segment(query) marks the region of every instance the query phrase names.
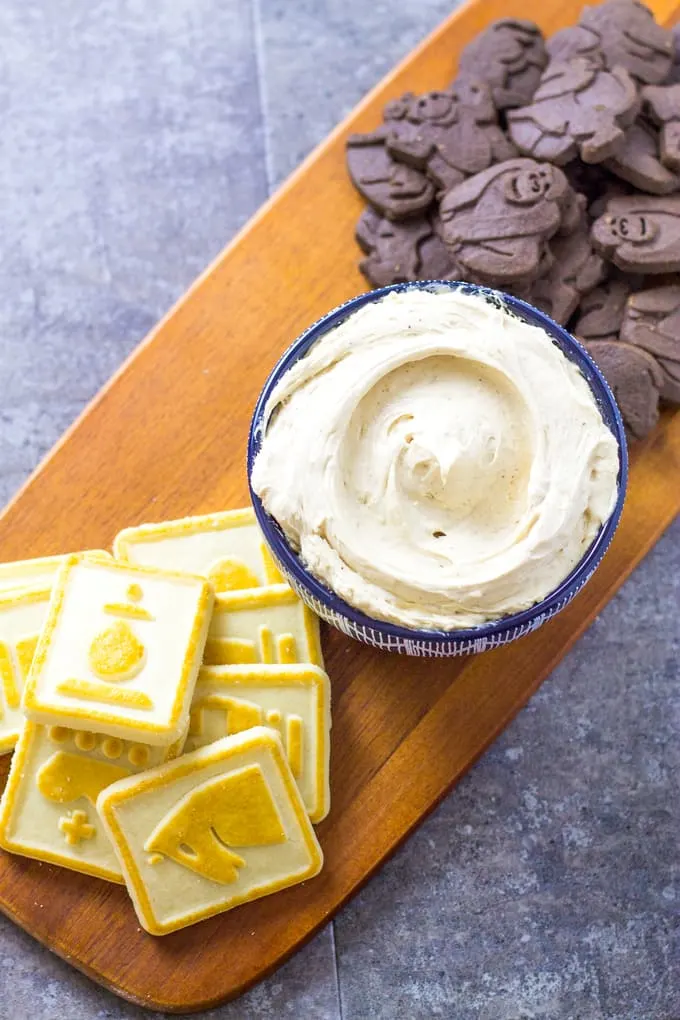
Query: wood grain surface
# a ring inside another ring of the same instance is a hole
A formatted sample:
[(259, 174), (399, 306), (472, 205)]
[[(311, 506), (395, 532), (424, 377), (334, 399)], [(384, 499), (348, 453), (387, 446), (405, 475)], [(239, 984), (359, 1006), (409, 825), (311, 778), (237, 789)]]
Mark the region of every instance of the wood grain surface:
[[(83, 972), (130, 1000), (160, 1010), (189, 1012), (232, 998), (263, 977), (332, 916), (438, 802), (509, 721), (602, 608), (680, 509), (680, 413), (664, 415), (656, 431), (633, 452), (628, 500), (618, 534), (595, 577), (568, 609), (538, 632), (506, 648), (462, 660), (436, 661), (402, 659), (368, 649), (326, 628), (323, 645), (333, 688), (332, 811), (317, 830), (327, 859), (323, 874), (313, 881), (158, 940), (141, 931), (123, 888), (4, 853), (0, 855), (0, 909)], [(366, 289), (357, 269), (353, 229), (363, 205), (349, 183), (344, 164), (344, 139), (349, 132), (374, 128), (385, 100), (408, 90), (421, 91), (447, 84), (454, 74), (456, 53), (489, 21), (508, 14), (535, 18), (548, 34), (576, 20), (582, 4), (574, 0), (548, 0), (530, 5), (514, 0), (474, 0), (449, 19), (369, 95), (256, 216), (134, 354), (36, 472), (0, 518), (0, 560), (108, 545), (123, 525), (243, 505), (246, 500), (245, 450), (250, 414), (258, 392), (275, 360), (302, 329), (335, 305)], [(654, 0), (657, 18), (669, 25), (680, 15), (678, 0)]]

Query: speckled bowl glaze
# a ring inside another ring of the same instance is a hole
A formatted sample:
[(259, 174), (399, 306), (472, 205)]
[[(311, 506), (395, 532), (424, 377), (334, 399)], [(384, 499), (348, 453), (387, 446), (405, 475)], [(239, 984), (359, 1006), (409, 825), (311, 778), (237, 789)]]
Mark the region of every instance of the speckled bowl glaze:
[(266, 511), (251, 486), (252, 503), (266, 542), (283, 574), (303, 601), (323, 619), (350, 637), (377, 648), (414, 656), (447, 657), (479, 652), (501, 646), (537, 629), (566, 606), (590, 579), (608, 548), (619, 521), (625, 497), (628, 465), (624, 426), (613, 396), (601, 373), (581, 345), (564, 329), (539, 310), (519, 299), (488, 289), (461, 282), (428, 281), (394, 285), (363, 294), (334, 309), (311, 326), (293, 342), (270, 374), (255, 406), (249, 438), (247, 463), (249, 483), (255, 458), (260, 448), (266, 427), (264, 412), (272, 390), (287, 370), (327, 333), (367, 303), (378, 301), (390, 292), (417, 289), (436, 291), (447, 288), (478, 294), (495, 303), (500, 303), (526, 322), (543, 328), (569, 359), (576, 363), (589, 385), (606, 424), (617, 440), (620, 461), (618, 499), (613, 513), (579, 563), (555, 590), (529, 609), (488, 622), (474, 628), (447, 631), (411, 629), (373, 618), (353, 608), (307, 570), (277, 523)]

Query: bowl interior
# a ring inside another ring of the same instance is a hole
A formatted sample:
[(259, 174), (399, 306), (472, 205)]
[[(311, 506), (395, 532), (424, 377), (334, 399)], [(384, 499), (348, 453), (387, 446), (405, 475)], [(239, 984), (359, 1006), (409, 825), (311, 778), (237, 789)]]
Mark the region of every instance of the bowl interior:
[[(627, 450), (623, 422), (610, 388), (598, 368), (578, 341), (546, 315), (522, 300), (484, 287), (456, 281), (419, 281), (394, 285), (365, 293), (336, 308), (313, 324), (293, 342), (275, 366), (267, 380), (254, 409), (248, 445), (247, 465), (251, 499), (260, 527), (275, 556), (300, 587), (335, 613), (348, 619), (358, 628), (367, 628), (405, 641), (416, 637), (435, 642), (467, 641), (490, 637), (513, 629), (526, 630), (528, 624), (539, 617), (544, 619), (566, 604), (586, 582), (603, 556), (618, 525), (625, 497), (628, 469)], [(410, 289), (421, 289), (437, 292), (443, 289), (460, 290), (478, 295), (510, 311), (528, 323), (543, 329), (570, 360), (576, 363), (589, 385), (605, 423), (616, 438), (619, 452), (618, 496), (614, 511), (580, 561), (558, 587), (529, 609), (472, 628), (449, 630), (416, 630), (373, 618), (353, 608), (307, 570), (296, 553), (290, 546), (280, 526), (267, 512), (250, 484), (252, 468), (266, 431), (265, 411), (272, 391), (285, 372), (327, 333), (364, 305), (379, 300), (387, 294)]]

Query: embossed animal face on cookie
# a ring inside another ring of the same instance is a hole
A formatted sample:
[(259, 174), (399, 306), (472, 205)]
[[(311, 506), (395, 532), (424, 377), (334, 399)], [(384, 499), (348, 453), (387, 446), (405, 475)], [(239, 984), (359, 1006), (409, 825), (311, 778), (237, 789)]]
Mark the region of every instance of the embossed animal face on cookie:
[(593, 223), (592, 236), (595, 247), (619, 268), (627, 272), (656, 273), (680, 271), (680, 195), (650, 196), (636, 194), (609, 200), (604, 213)]
[(498, 125), (496, 113), (489, 87), (482, 82), (464, 81), (446, 91), (432, 91), (420, 96), (412, 96), (405, 117), (395, 118), (386, 123), (386, 145), (389, 152), (395, 159), (419, 169), (424, 169), (440, 190), (444, 191), (461, 182), (465, 177), (483, 170), (493, 162), (516, 156), (516, 149), (508, 141)]
[(459, 100), (457, 95), (447, 91), (431, 91), (419, 96), (413, 96), (407, 108), (407, 118), (414, 123), (451, 124), (458, 119)]
[(544, 73), (532, 103), (526, 107), (508, 112), (509, 135), (512, 141), (524, 153), (562, 165), (577, 156), (589, 163), (598, 163), (613, 155), (623, 144), (625, 128), (635, 119), (639, 106), (637, 87), (626, 71), (619, 66), (608, 72), (589, 58), (579, 57), (563, 62), (553, 61)]
[(505, 179), (505, 194), (508, 201), (514, 204), (527, 205), (533, 205), (542, 198), (561, 200), (566, 191), (564, 175), (556, 173), (553, 167), (547, 164), (535, 164), (526, 168), (520, 168), (515, 172), (508, 173)]
[(563, 207), (570, 192), (565, 176), (558, 168), (526, 159), (514, 159), (490, 168), (452, 189), (444, 196), (440, 208), (442, 237), (456, 260), (481, 279), (497, 282), (524, 280), (536, 277), (544, 248), (544, 242), (558, 230), (562, 221)]
[(538, 27), (532, 22), (521, 19), (506, 18), (495, 22), (469, 43), (461, 55), (459, 66), (459, 79), (482, 76), (490, 85), (496, 109), (500, 110), (523, 105), (530, 101), (538, 84), (542, 70), (547, 62), (544, 40)]

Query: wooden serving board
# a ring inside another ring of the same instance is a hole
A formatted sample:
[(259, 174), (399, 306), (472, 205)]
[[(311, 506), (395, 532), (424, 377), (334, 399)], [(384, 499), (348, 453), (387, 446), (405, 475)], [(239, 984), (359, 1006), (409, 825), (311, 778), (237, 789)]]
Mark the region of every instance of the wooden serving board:
[[(278, 965), (341, 907), (445, 794), (517, 712), (644, 556), (680, 508), (680, 412), (663, 416), (657, 430), (633, 452), (629, 494), (620, 529), (599, 571), (571, 606), (540, 631), (503, 649), (462, 660), (412, 660), (379, 653), (326, 629), (323, 644), (333, 689), (332, 811), (318, 831), (327, 861), (322, 875), (311, 882), (158, 940), (141, 931), (123, 888), (18, 857), (0, 854), (0, 908), (12, 919), (89, 976), (136, 1003), (161, 1010), (188, 1012), (234, 997)], [(517, 0), (474, 0), (451, 17), (369, 95), (257, 215), (134, 354), (37, 471), (0, 519), (0, 560), (108, 545), (121, 526), (242, 505), (246, 501), (245, 448), (251, 409), (266, 376), (278, 356), (303, 328), (334, 306), (366, 288), (357, 270), (353, 230), (363, 205), (349, 183), (344, 164), (344, 139), (350, 131), (373, 129), (385, 101), (410, 89), (417, 92), (445, 85), (453, 76), (455, 55), (487, 22), (506, 15), (531, 16), (549, 33), (577, 20), (581, 0), (543, 0), (530, 6)], [(679, 0), (653, 0), (660, 21), (670, 25), (680, 16)]]

